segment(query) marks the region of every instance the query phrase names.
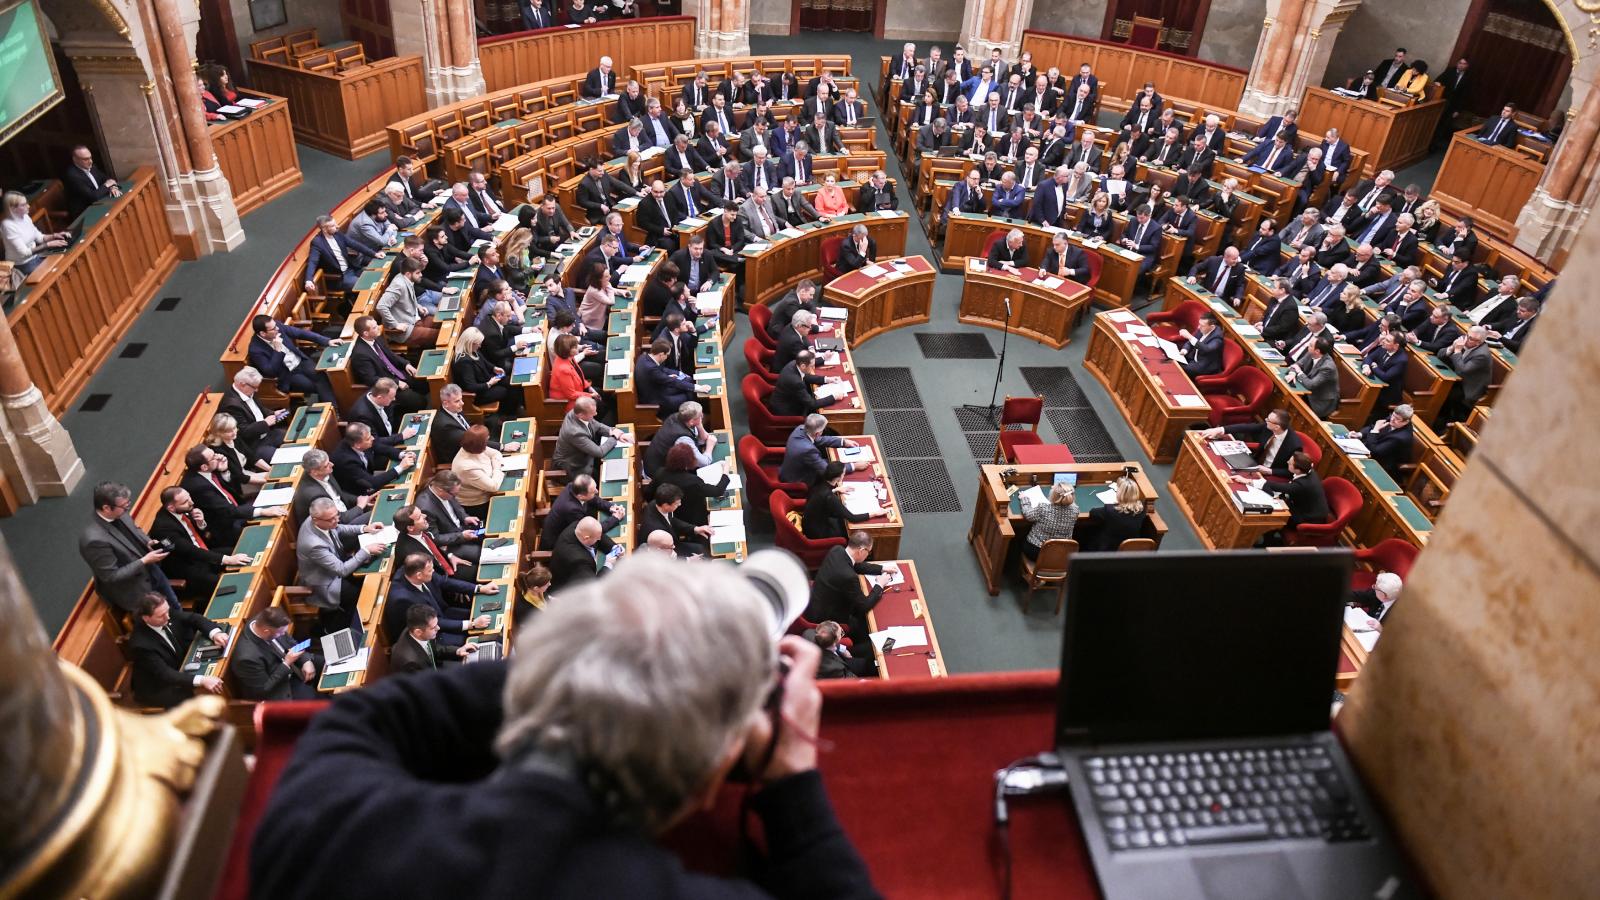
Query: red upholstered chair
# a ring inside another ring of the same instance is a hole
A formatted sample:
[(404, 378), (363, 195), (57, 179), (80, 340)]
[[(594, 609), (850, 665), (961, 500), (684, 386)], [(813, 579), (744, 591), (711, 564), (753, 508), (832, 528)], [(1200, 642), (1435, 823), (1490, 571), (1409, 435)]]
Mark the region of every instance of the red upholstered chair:
[(1303, 432), (1296, 431), (1295, 433), (1300, 440), (1303, 451), (1309, 456), (1314, 466), (1318, 465), (1323, 455), (1323, 451), (1320, 445), (1309, 435)]
[(1135, 15), (1132, 20), (1129, 37), (1129, 43), (1133, 46), (1153, 50), (1157, 49), (1161, 38), (1163, 19)]
[(1209, 420), (1211, 427), (1254, 421), (1261, 417), (1272, 398), (1273, 386), (1271, 378), (1257, 368), (1240, 366), (1227, 376), (1222, 384), (1211, 390), (1202, 389), (1202, 394), (1211, 409)]
[(747, 417), (750, 433), (768, 445), (784, 446), (795, 427), (804, 423), (804, 416), (776, 416), (768, 408), (764, 399), (772, 393), (772, 387), (760, 375), (747, 374), (741, 384), (747, 410)]
[[(1003, 456), (1008, 461), (1014, 461), (1012, 448), (1024, 444), (1036, 445), (1044, 443), (1038, 432), (1044, 401), (1043, 396), (1023, 397), (1006, 396), (1000, 414), (1000, 432), (993, 461), (998, 464)], [(1023, 425), (1031, 426), (1026, 430), (1012, 430), (1006, 426)]]
[(1387, 571), (1396, 574), (1404, 580), (1408, 577), (1410, 569), (1420, 551), (1416, 546), (1400, 538), (1389, 538), (1370, 548), (1356, 549), (1353, 555), (1357, 564), (1367, 568), (1357, 568), (1352, 575), (1351, 590), (1365, 590), (1371, 588), (1379, 572)]
[(776, 377), (770, 370), (770, 366), (775, 354), (774, 350), (765, 346), (758, 340), (751, 338), (744, 342), (744, 351), (751, 374), (759, 375), (768, 385), (775, 385)]
[(780, 482), (778, 473), (784, 453), (783, 447), (769, 447), (753, 435), (747, 434), (740, 438), (736, 451), (750, 495), (752, 508), (767, 510), (769, 496), (775, 492), (785, 493), (798, 500), (806, 495), (806, 486), (799, 483)]
[(994, 230), (988, 235), (983, 246), (982, 256), (986, 259), (994, 246), (1005, 239), (1008, 233), (1008, 230)]
[(1223, 367), (1222, 372), (1215, 375), (1198, 376), (1193, 379), (1196, 385), (1203, 391), (1209, 388), (1221, 388), (1228, 376), (1243, 363), (1244, 354), (1241, 346), (1234, 341), (1224, 340), (1222, 347), (1222, 359)]
[(751, 304), (748, 309), (748, 314), (753, 333), (757, 340), (764, 346), (770, 350), (776, 350), (776, 340), (770, 336), (767, 329), (771, 319), (771, 308), (764, 304)]
[(1363, 507), (1364, 501), (1358, 489), (1347, 480), (1337, 477), (1331, 477), (1323, 480), (1323, 485), (1331, 515), (1330, 521), (1324, 524), (1303, 523), (1298, 526), (1285, 529), (1285, 543), (1292, 546), (1336, 546), (1342, 530)]
[(825, 278), (830, 280), (842, 274), (838, 267), (838, 260), (845, 238), (841, 235), (827, 238), (822, 242), (820, 250), (822, 266)]
[(1082, 282), (1091, 287), (1095, 287), (1101, 274), (1103, 262), (1099, 252), (1091, 252), (1085, 254), (1087, 265), (1089, 272), (1088, 278)]
[(835, 546), (844, 547), (848, 542), (843, 538), (832, 538), (813, 540), (805, 537), (801, 529), (800, 519), (803, 502), (795, 499), (784, 493), (776, 491), (769, 495), (769, 510), (774, 521), (776, 546), (794, 553), (812, 572), (819, 568), (827, 552)]
[(1179, 340), (1178, 334), (1181, 329), (1187, 329), (1192, 333), (1197, 330), (1200, 316), (1210, 310), (1205, 304), (1195, 301), (1185, 301), (1173, 310), (1151, 313), (1146, 318), (1147, 324), (1158, 337), (1175, 342)]

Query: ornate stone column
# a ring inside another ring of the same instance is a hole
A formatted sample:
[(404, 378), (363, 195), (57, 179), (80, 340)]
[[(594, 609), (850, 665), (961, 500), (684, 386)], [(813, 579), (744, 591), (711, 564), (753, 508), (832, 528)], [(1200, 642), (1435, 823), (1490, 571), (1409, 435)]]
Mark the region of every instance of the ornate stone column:
[(478, 55), (471, 0), (395, 0), (390, 5), (397, 52), (402, 55), (417, 54), (423, 57), (426, 94), (430, 108), (445, 105), (484, 94), (485, 87)]
[(959, 41), (965, 47), (968, 58), (974, 60), (975, 65), (981, 60), (987, 60), (992, 50), (998, 47), (1007, 61), (1013, 61), (1020, 55), (1022, 34), (1027, 27), (1034, 0), (977, 0), (966, 5)]
[(1320, 82), (1326, 71), (1329, 57), (1339, 32), (1352, 13), (1360, 6), (1361, 0), (1269, 0), (1267, 18), (1240, 106), (1241, 110), (1258, 115), (1275, 115), (1298, 105), (1308, 85)]
[(750, 0), (683, 0), (683, 14), (695, 16), (697, 21), (695, 48), (697, 57), (750, 56), (749, 36), (750, 20)]
[(32, 382), (5, 317), (0, 315), (0, 403), (4, 408), (4, 415), (0, 417), (0, 474), (12, 490), (18, 505), (32, 504), (42, 496), (65, 496), (73, 490), (84, 475), (84, 467), (67, 432), (51, 412), (41, 393)]
[(1546, 261), (1571, 245), (1579, 229), (1586, 220), (1594, 197), (1600, 190), (1596, 159), (1597, 140), (1600, 136), (1600, 91), (1589, 88), (1581, 105), (1575, 114), (1569, 112), (1569, 121), (1539, 184), (1518, 217), (1515, 243), (1520, 248)]

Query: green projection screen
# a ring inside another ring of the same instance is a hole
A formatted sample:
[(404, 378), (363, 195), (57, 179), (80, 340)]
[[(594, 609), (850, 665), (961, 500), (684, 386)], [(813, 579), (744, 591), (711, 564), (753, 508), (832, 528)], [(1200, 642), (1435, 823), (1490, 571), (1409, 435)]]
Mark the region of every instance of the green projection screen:
[(61, 100), (63, 95), (51, 48), (47, 40), (35, 0), (0, 0), (0, 143), (6, 141)]

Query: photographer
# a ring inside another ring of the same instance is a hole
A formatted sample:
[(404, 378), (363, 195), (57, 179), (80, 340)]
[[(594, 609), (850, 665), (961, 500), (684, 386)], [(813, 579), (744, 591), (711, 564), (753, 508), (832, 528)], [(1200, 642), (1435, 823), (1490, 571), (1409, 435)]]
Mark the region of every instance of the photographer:
[[(464, 888), (478, 897), (876, 897), (868, 872), (835, 818), (816, 768), (821, 696), (814, 682), (820, 650), (795, 636), (776, 641), (806, 602), (804, 574), (788, 555), (762, 551), (738, 569), (721, 562), (678, 563), (652, 553), (625, 560), (611, 577), (579, 585), (554, 598), (524, 629), (510, 664), (483, 663), (386, 681), (339, 697), (302, 736), (254, 836), (250, 875), (255, 897), (301, 897), (459, 894)], [(691, 873), (653, 838), (714, 801), (731, 770), (741, 766), (754, 774), (750, 807), (762, 821), (766, 847), (741, 880)]]

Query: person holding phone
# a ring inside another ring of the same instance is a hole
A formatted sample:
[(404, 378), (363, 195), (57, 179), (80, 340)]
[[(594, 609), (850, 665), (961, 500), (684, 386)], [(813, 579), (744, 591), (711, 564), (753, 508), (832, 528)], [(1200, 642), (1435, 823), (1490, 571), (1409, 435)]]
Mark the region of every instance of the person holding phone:
[(237, 700), (266, 700), (315, 699), (318, 695), (315, 685), (322, 663), (321, 655), (312, 651), (312, 640), (298, 641), (289, 633), (291, 622), (285, 610), (274, 606), (261, 611), (240, 631), (230, 666)]

